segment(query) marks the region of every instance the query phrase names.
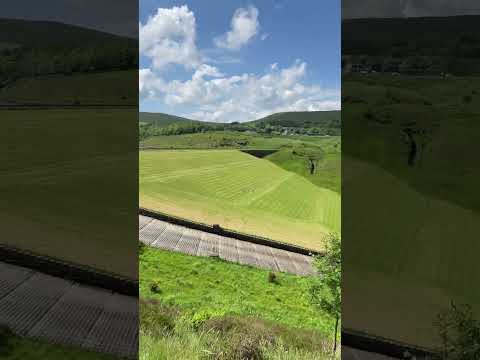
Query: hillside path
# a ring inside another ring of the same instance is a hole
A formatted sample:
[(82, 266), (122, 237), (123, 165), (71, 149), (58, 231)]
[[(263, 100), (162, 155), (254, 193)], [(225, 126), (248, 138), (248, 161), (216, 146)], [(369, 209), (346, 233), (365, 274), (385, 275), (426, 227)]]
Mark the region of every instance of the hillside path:
[(228, 261), (276, 271), (291, 273), (299, 275), (311, 275), (315, 273), (312, 264), (313, 257), (309, 256), (261, 245), (184, 227), (148, 217), (139, 214), (139, 240), (148, 246), (174, 251), (196, 256), (215, 257)]

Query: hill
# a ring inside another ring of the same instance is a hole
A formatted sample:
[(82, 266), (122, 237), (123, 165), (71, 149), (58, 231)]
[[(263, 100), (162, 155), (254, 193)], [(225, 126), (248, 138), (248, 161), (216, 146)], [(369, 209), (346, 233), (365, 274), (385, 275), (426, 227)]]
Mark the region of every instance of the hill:
[(303, 112), (288, 112), (276, 113), (257, 120), (245, 123), (246, 124), (250, 124), (256, 126), (263, 124), (268, 124), (272, 126), (277, 126), (299, 128), (316, 128), (314, 127), (329, 129), (340, 132), (341, 124), (341, 111), (305, 111)]
[(140, 113), (139, 119), (140, 131), (140, 139), (143, 143), (147, 138), (164, 135), (176, 135), (198, 133), (202, 133), (208, 131), (226, 131), (249, 132), (263, 133), (269, 135), (329, 135), (336, 136), (341, 134), (341, 111), (319, 111), (317, 112), (290, 112), (273, 114), (264, 118), (253, 121), (241, 123), (237, 122), (229, 123), (218, 123), (199, 121), (161, 113)]
[(192, 124), (211, 124), (213, 123), (204, 122), (196, 120), (192, 120), (187, 118), (167, 114), (163, 113), (159, 113), (139, 112), (139, 122), (145, 124), (150, 124), (154, 125), (159, 128), (165, 128), (171, 125), (175, 124), (179, 125)]
[(430, 69), (432, 73), (447, 72), (460, 75), (464, 75), (472, 73), (480, 74), (480, 66), (477, 61), (480, 54), (480, 30), (478, 26), (480, 16), (457, 16), (455, 17), (400, 18), (376, 19), (348, 19), (342, 21), (342, 67), (347, 60), (345, 55), (356, 56), (364, 56), (363, 59), (355, 59), (355, 63), (373, 62), (364, 58), (368, 57), (380, 57), (384, 59), (374, 59), (373, 64), (382, 61), (388, 61), (392, 63), (403, 62), (410, 58), (405, 68)]
[(80, 27), (56, 22), (40, 21), (30, 21), (11, 19), (0, 19), (0, 87), (19, 78), (56, 74), (69, 74), (79, 72), (89, 72), (119, 70), (138, 68), (138, 44), (136, 40)]

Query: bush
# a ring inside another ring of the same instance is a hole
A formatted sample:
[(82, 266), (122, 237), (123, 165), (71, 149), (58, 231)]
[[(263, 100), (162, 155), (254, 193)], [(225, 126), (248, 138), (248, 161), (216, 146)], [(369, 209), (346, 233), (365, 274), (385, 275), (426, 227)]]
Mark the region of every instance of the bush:
[(464, 97), (463, 95), (462, 101), (463, 99), (463, 103), (468, 104), (472, 102), (472, 96), (470, 95), (465, 95)]
[(276, 274), (273, 272), (269, 272), (268, 275), (268, 282), (271, 283), (275, 284), (279, 284), (278, 278)]
[(141, 329), (155, 337), (163, 336), (172, 333), (175, 327), (175, 321), (178, 316), (178, 311), (174, 308), (163, 305), (157, 301), (152, 299), (145, 300), (140, 300), (139, 306), (140, 324)]
[(160, 294), (162, 292), (160, 286), (160, 281), (158, 280), (156, 280), (150, 284), (150, 291), (155, 294)]

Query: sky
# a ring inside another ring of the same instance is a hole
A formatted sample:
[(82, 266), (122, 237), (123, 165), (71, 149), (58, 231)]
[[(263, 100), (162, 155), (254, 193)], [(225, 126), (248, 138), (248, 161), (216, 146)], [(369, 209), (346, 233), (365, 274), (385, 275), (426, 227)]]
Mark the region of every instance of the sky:
[(247, 121), (260, 118), (273, 113), (287, 111), (308, 111), (340, 109), (341, 66), (340, 45), (340, 29), (341, 25), (340, 0), (304, 0), (300, 2), (291, 0), (253, 0), (249, 1), (199, 0), (180, 1), (168, 0), (140, 0), (139, 38), (140, 42), (140, 62), (139, 77), (140, 111), (161, 112), (199, 120), (220, 122)]
[(446, 16), (469, 15), (476, 15), (480, 14), (480, 1), (476, 0), (342, 0), (342, 18), (361, 18), (378, 17), (382, 18), (395, 17), (429, 17), (436, 16), (441, 17)]

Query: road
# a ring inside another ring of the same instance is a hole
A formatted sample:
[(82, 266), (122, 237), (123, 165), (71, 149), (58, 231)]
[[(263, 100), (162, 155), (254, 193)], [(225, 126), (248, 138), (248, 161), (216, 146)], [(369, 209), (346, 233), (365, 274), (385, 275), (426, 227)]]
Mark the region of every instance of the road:
[(196, 256), (215, 257), (228, 261), (281, 272), (285, 272), (300, 275), (310, 275), (315, 273), (312, 264), (312, 257), (289, 251), (266, 246), (188, 228), (145, 216), (139, 214), (139, 235), (140, 241), (149, 246)]

